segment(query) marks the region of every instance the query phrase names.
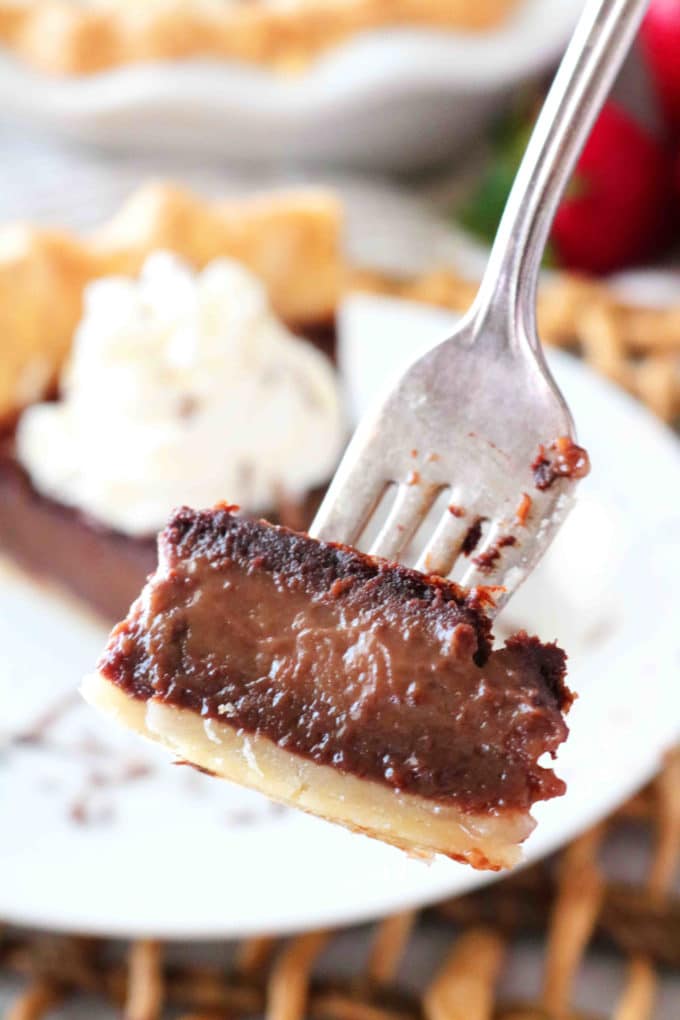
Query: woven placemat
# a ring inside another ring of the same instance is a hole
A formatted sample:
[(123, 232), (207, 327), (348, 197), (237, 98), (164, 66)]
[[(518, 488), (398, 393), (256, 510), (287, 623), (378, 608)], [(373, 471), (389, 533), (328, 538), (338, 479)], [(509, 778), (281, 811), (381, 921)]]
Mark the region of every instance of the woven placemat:
[[(629, 303), (616, 291), (599, 281), (561, 272), (542, 285), (538, 302), (539, 334), (544, 343), (570, 350), (581, 356), (595, 369), (640, 399), (666, 423), (678, 423), (680, 416), (680, 275), (677, 303), (662, 308)], [(468, 308), (476, 293), (477, 284), (446, 268), (410, 279), (399, 280), (368, 272), (356, 272), (351, 279), (354, 287), (427, 303), (461, 312)]]
[[(680, 860), (680, 749), (670, 753), (657, 779), (613, 816), (579, 838), (556, 856), (476, 892), (425, 911), (396, 915), (375, 923), (367, 950), (351, 972), (317, 974), (316, 964), (343, 933), (316, 930), (291, 939), (257, 938), (237, 944), (228, 964), (178, 963), (169, 947), (151, 939), (132, 942), (121, 957), (103, 940), (0, 929), (0, 974), (18, 976), (23, 988), (6, 1013), (7, 1020), (37, 1020), (65, 1002), (88, 995), (93, 1017), (105, 1003), (128, 1020), (156, 1020), (170, 1016), (188, 1020), (217, 1020), (264, 1015), (269, 1020), (537, 1020), (652, 1020), (659, 974), (664, 967), (680, 972), (680, 898), (672, 887)], [(667, 422), (680, 416), (680, 307), (663, 310), (625, 307), (599, 283), (562, 276), (543, 291), (540, 303), (541, 332), (546, 341), (576, 349), (596, 368), (641, 398)], [(351, 285), (461, 309), (470, 303), (472, 285), (446, 271), (406, 282), (357, 273)], [(573, 1009), (577, 976), (592, 951), (600, 946), (615, 954), (621, 963), (619, 984), (605, 1014), (587, 1014)], [(529, 936), (541, 945), (542, 971), (539, 994), (530, 1002), (507, 1001), (499, 989), (501, 974), (511, 963), (514, 946)], [(402, 961), (416, 935), (431, 928), (444, 931), (449, 945), (430, 980), (416, 993), (404, 975)], [(608, 872), (601, 850), (621, 828), (638, 830), (649, 847), (644, 875), (625, 881)]]

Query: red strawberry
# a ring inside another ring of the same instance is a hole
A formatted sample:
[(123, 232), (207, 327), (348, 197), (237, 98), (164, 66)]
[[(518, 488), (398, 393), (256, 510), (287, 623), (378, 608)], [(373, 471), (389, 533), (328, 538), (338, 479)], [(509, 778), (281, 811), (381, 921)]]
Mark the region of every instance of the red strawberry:
[(606, 104), (596, 123), (578, 163), (576, 173), (556, 216), (551, 236), (559, 262), (563, 266), (591, 273), (606, 273), (646, 259), (660, 249), (668, 237), (671, 215), (673, 166), (671, 157), (662, 144), (618, 106), (610, 102)]
[(650, 73), (670, 128), (676, 133), (680, 132), (680, 0), (652, 0), (641, 29), (640, 36), (641, 47), (649, 67)]

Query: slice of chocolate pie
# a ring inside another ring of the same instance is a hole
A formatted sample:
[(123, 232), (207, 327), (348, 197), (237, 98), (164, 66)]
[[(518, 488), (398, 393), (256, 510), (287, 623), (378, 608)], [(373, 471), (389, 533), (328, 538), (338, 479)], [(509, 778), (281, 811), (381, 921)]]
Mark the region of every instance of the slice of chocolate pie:
[(297, 527), (307, 527), (344, 444), (346, 434), (339, 379), (327, 355), (333, 353), (334, 315), (344, 271), (340, 239), (340, 208), (332, 195), (303, 191), (209, 203), (171, 187), (144, 188), (110, 223), (86, 240), (29, 229), (18, 238), (0, 227), (0, 321), (4, 345), (0, 368), (0, 558), (76, 599), (110, 623), (121, 618), (156, 564), (155, 536), (177, 504), (210, 505), (227, 493), (247, 511)]
[(572, 700), (564, 681), (565, 657), (560, 649), (519, 633), (493, 652), (487, 615), (488, 594), (364, 555), (346, 546), (322, 543), (287, 529), (237, 516), (231, 507), (221, 506), (209, 511), (178, 510), (159, 539), (159, 566), (125, 620), (114, 629), (96, 673), (85, 680), (84, 695), (92, 703), (201, 769), (256, 789), (273, 798), (419, 854), (441, 853), (479, 868), (500, 869), (518, 860), (518, 846), (532, 830), (531, 804), (564, 793), (564, 783), (537, 762), (545, 752), (553, 755), (568, 733), (563, 717)]

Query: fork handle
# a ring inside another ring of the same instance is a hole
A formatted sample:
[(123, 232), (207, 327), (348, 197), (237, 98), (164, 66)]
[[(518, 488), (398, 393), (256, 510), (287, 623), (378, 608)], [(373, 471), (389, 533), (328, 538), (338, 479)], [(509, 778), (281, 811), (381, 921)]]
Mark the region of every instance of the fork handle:
[[(588, 0), (537, 120), (504, 211), (472, 314), (476, 321), (475, 335), (490, 335), (492, 343), (503, 346), (527, 343), (542, 358), (536, 331), (536, 298), (541, 261), (554, 216), (582, 148), (628, 51), (644, 14), (648, 0)], [(499, 324), (500, 329), (485, 329), (491, 321)]]

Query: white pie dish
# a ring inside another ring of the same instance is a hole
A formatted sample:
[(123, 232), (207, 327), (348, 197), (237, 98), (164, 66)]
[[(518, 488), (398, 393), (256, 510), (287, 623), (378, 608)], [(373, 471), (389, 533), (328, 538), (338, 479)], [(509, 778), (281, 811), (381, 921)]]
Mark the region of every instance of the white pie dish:
[(480, 126), (514, 88), (546, 69), (565, 45), (583, 0), (523, 0), (517, 12), (501, 27), (479, 34), (458, 32), (442, 33), (406, 30), (380, 31), (357, 37), (335, 49), (301, 75), (287, 77), (238, 64), (194, 60), (124, 67), (90, 76), (58, 78), (39, 73), (6, 51), (0, 55), (0, 101), (5, 116), (78, 141), (137, 150), (177, 149), (198, 154), (215, 153), (232, 161), (342, 166), (373, 170), (409, 170), (442, 160), (480, 130)]

